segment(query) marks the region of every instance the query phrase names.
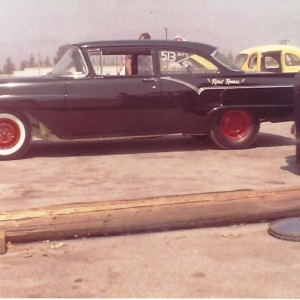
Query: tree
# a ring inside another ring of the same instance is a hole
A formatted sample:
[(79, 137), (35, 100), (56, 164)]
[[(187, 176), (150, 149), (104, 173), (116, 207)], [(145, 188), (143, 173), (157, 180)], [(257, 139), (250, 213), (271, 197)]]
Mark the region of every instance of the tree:
[(37, 67), (37, 62), (36, 64), (35, 59), (33, 53), (31, 53), (28, 63), (28, 68), (32, 68)]
[(69, 48), (69, 44), (65, 44), (60, 46), (59, 47), (57, 51), (56, 55), (53, 60), (55, 65), (58, 62), (68, 49)]
[(49, 56), (47, 56), (44, 62), (44, 66), (47, 67), (51, 67), (52, 66), (49, 59)]
[(20, 70), (23, 70), (28, 67), (28, 61), (27, 60), (23, 60), (20, 64)]
[(8, 57), (6, 60), (6, 64), (3, 66), (3, 70), (4, 74), (12, 74), (14, 70), (15, 71), (16, 69), (14, 63), (11, 58), (12, 57)]

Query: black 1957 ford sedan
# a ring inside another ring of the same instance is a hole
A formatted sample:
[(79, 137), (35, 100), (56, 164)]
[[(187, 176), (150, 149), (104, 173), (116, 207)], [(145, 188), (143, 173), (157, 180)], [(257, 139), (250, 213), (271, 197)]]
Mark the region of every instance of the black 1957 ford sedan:
[[(11, 78), (0, 81), (0, 159), (18, 159), (27, 151), (33, 136), (48, 140), (73, 140), (77, 139), (131, 137), (176, 134), (185, 134), (189, 135), (208, 134), (214, 143), (223, 149), (243, 149), (251, 146), (257, 137), (261, 121), (279, 122), (293, 120), (293, 79), (295, 74), (262, 73), (248, 74), (242, 71), (220, 53), (216, 47), (200, 43), (156, 40), (140, 40), (136, 41), (109, 41), (80, 43), (72, 45), (48, 76), (31, 78)], [(124, 63), (129, 59), (130, 71)]]

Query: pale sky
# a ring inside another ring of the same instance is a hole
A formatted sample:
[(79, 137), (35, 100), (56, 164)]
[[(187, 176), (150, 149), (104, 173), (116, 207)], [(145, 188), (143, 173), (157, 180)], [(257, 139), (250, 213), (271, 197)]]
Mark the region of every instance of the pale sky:
[(289, 44), (300, 47), (300, 0), (0, 0), (0, 70), (9, 55), (13, 58), (18, 69), (20, 60), (28, 59), (32, 52), (37, 59), (37, 54), (41, 53), (43, 60), (48, 54), (51, 60), (55, 55), (59, 45), (69, 43), (96, 40), (137, 39), (140, 33), (148, 31), (154, 39), (165, 39), (165, 28), (167, 28), (169, 40), (178, 34), (189, 40), (202, 42), (218, 46), (227, 51), (231, 50), (235, 54), (248, 47), (278, 43), (281, 39), (289, 40)]

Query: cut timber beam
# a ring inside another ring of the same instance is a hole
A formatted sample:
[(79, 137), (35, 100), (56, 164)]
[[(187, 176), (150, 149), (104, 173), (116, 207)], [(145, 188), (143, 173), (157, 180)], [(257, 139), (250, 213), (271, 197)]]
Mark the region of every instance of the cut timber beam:
[(300, 188), (287, 188), (283, 189), (261, 190), (244, 190), (227, 192), (209, 193), (132, 200), (69, 204), (24, 210), (0, 212), (0, 231), (5, 231), (7, 242), (27, 242), (43, 240), (55, 240), (86, 236), (102, 236), (168, 230), (231, 225), (236, 224), (268, 221), (281, 218), (300, 216)]

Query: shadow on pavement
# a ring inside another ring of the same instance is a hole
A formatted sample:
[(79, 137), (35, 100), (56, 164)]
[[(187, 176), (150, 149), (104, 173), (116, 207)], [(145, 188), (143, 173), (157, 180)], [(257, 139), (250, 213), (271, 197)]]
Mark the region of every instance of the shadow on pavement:
[[(111, 139), (109, 140), (96, 141), (56, 142), (49, 142), (41, 140), (34, 140), (24, 159), (36, 157), (61, 157), (84, 156), (111, 155), (143, 153), (168, 152), (189, 151), (218, 150), (223, 151), (212, 143), (209, 137), (204, 135), (193, 138), (189, 136), (168, 136), (153, 138)], [(266, 133), (260, 133), (255, 143), (254, 147), (271, 147), (292, 145), (296, 143), (293, 139), (278, 135)]]
[(259, 134), (255, 143), (255, 146), (258, 147), (275, 147), (282, 146), (295, 145), (295, 140), (292, 138), (287, 137), (279, 135), (268, 133), (259, 133)]
[(165, 136), (167, 137), (153, 138), (144, 138), (122, 139), (97, 141), (57, 142), (49, 142), (40, 140), (34, 141), (24, 158), (43, 157), (61, 157), (84, 156), (111, 155), (142, 153), (167, 152), (190, 151), (195, 151), (213, 149), (218, 149), (210, 140), (207, 136), (201, 136), (201, 138), (196, 139), (186, 136), (185, 137), (179, 136)]
[(287, 165), (288, 166), (282, 166), (281, 169), (284, 170), (288, 171), (296, 175), (300, 176), (300, 168), (297, 166), (296, 161), (296, 155), (286, 156), (285, 158)]

